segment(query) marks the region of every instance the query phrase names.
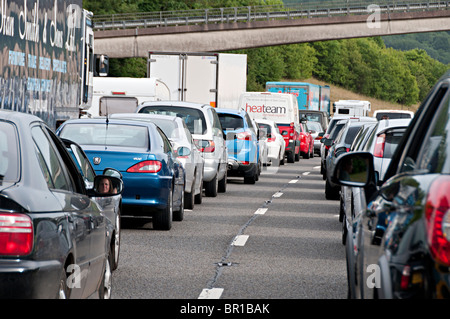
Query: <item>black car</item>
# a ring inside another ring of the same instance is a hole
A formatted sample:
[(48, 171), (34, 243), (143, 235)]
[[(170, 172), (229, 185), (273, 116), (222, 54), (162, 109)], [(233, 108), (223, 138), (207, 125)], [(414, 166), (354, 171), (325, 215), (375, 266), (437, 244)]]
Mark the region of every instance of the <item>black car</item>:
[[(86, 298), (97, 294), (101, 298), (109, 298), (111, 290), (111, 255), (110, 246), (113, 227), (102, 207), (92, 197), (105, 199), (122, 194), (122, 183), (119, 178), (100, 175), (94, 177), (92, 185), (87, 184), (64, 144), (42, 120), (32, 115), (10, 111), (0, 111), (0, 298)], [(103, 194), (96, 191), (96, 185), (104, 177), (108, 177), (115, 187), (115, 194)]]
[[(377, 188), (372, 154), (368, 152), (355, 152), (342, 155), (338, 160), (333, 178), (342, 185), (363, 187), (360, 194), (364, 209), (355, 212), (353, 224), (348, 230), (347, 240), (353, 239), (352, 252), (347, 254), (349, 294), (351, 298), (450, 298), (450, 96), (450, 73), (447, 73), (433, 88), (416, 113), (394, 154), (381, 186)], [(352, 171), (344, 171), (350, 162), (352, 166)]]

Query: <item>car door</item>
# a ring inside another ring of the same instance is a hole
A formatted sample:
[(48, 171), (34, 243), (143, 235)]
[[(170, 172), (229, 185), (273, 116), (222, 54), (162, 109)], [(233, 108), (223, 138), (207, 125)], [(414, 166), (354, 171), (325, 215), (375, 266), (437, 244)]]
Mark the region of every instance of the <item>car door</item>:
[(69, 270), (74, 271), (71, 277), (72, 282), (68, 284), (69, 288), (73, 288), (71, 291), (71, 297), (79, 298), (83, 296), (83, 291), (88, 278), (89, 268), (91, 257), (90, 245), (92, 224), (91, 223), (90, 201), (87, 196), (75, 192), (76, 186), (71, 178), (66, 166), (50, 136), (46, 127), (40, 125), (36, 125), (31, 128), (31, 132), (35, 145), (35, 150), (49, 188), (52, 193), (60, 202), (62, 212), (66, 215), (71, 227), (69, 237), (70, 242), (74, 257), (74, 263)]
[[(90, 248), (92, 257), (89, 270), (92, 279), (89, 283), (87, 291), (92, 291), (96, 288), (95, 284), (102, 275), (106, 251), (105, 248), (105, 230), (103, 226), (105, 217), (109, 219), (111, 227), (111, 236), (114, 228), (114, 235), (120, 234), (119, 223), (120, 206), (121, 194), (113, 196), (101, 197), (93, 197), (91, 198), (98, 206), (93, 205), (91, 215), (91, 237)], [(80, 146), (74, 143), (66, 143), (65, 146), (69, 148), (73, 159), (82, 177), (86, 189), (92, 189), (94, 185), (95, 172), (85, 154), (82, 150)], [(119, 253), (116, 250), (115, 254)]]
[[(405, 134), (408, 138), (398, 147), (400, 150), (391, 162), (386, 178), (392, 177), (383, 184), (374, 200), (368, 202), (366, 214), (362, 214), (360, 242), (363, 246), (363, 250), (359, 255), (360, 288), (362, 298), (372, 298), (374, 294), (374, 287), (381, 288), (377, 293), (387, 298), (393, 298), (393, 288), (390, 284), (391, 270), (391, 262), (402, 252), (401, 241), (408, 228), (424, 209), (421, 205), (432, 181), (449, 165), (447, 157), (450, 143), (448, 139), (449, 127), (449, 85), (446, 81), (437, 88), (419, 112), (419, 116)], [(391, 171), (396, 173), (393, 177)]]

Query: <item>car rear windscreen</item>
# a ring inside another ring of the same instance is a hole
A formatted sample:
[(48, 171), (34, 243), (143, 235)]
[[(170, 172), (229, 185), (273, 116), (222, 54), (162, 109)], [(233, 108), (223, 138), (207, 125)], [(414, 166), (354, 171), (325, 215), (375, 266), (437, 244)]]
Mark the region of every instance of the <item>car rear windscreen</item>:
[(202, 111), (198, 109), (194, 108), (173, 106), (157, 105), (158, 106), (150, 106), (144, 107), (139, 111), (140, 113), (155, 114), (160, 114), (172, 116), (176, 116), (182, 118), (185, 122), (191, 134), (205, 134), (207, 130), (206, 120)]

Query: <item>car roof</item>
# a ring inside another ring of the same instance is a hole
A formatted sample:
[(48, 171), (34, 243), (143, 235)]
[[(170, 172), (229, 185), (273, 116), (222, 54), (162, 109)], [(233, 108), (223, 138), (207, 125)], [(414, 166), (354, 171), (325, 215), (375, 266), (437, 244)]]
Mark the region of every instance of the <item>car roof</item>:
[(165, 106), (184, 107), (195, 108), (199, 109), (208, 108), (212, 108), (211, 106), (207, 104), (191, 102), (183, 101), (147, 101), (149, 102), (144, 102), (140, 104), (136, 110), (136, 114), (141, 109), (148, 106)]
[(233, 109), (221, 108), (217, 108), (215, 109), (217, 113), (223, 113), (234, 114), (238, 115), (243, 116), (245, 115), (246, 111), (242, 109)]
[(153, 119), (151, 118), (160, 119), (174, 121), (184, 121), (180, 118), (175, 116), (161, 114), (147, 113), (114, 113), (109, 116), (110, 119)]
[(61, 126), (61, 127), (66, 125), (67, 124), (78, 124), (76, 123), (85, 124), (120, 124), (131, 125), (156, 127), (156, 126), (153, 122), (141, 121), (132, 120), (126, 119), (108, 118), (104, 117), (106, 118), (89, 118), (73, 119), (65, 121)]
[(10, 121), (14, 122), (18, 122), (22, 124), (35, 122), (37, 121), (46, 123), (42, 120), (42, 119), (34, 115), (27, 113), (20, 112), (9, 110), (0, 110), (0, 117), (1, 119)]

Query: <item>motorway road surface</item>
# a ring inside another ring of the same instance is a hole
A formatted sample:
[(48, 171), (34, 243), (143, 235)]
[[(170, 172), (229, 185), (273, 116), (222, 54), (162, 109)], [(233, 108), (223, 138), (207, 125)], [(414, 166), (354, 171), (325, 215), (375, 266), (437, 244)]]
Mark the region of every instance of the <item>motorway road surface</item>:
[(183, 222), (174, 222), (171, 231), (152, 230), (151, 220), (139, 221), (132, 219), (122, 219), (121, 249), (119, 266), (113, 275), (113, 299), (219, 299), (340, 299), (347, 298), (346, 271), (344, 247), (341, 243), (341, 225), (338, 220), (339, 202), (326, 200), (324, 193), (324, 182), (320, 173), (320, 157), (315, 157), (275, 168), (267, 167), (255, 185), (245, 185), (242, 178), (229, 178), (226, 193), (221, 193), (215, 198), (203, 197), (203, 203), (186, 212)]

